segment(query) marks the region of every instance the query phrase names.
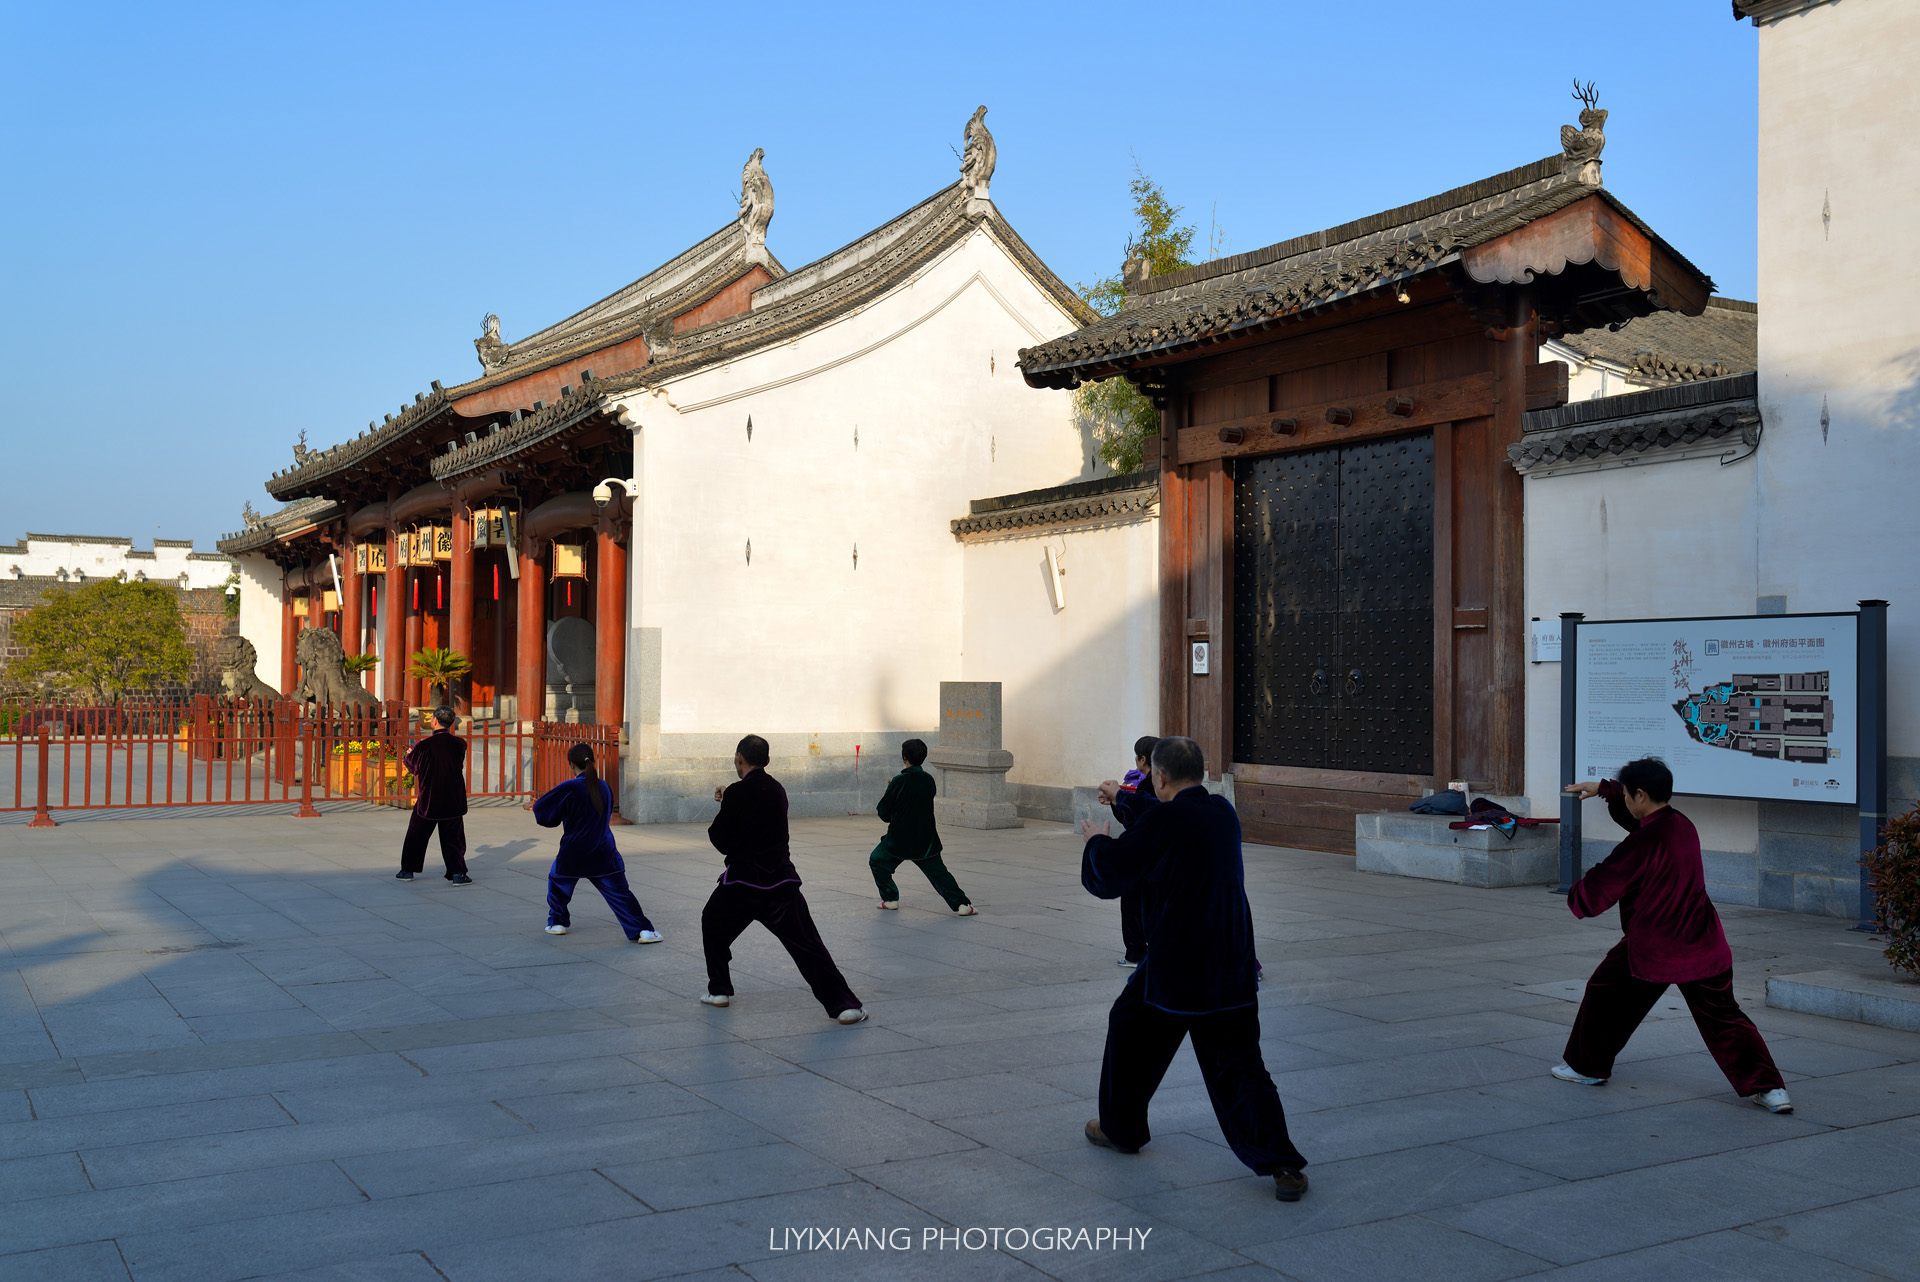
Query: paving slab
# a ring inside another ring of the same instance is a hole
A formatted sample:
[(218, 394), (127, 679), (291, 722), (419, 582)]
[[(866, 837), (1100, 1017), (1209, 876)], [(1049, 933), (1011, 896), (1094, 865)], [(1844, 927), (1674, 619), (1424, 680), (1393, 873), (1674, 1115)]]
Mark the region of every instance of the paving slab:
[[(947, 833), (947, 858), (982, 910), (960, 920), (917, 902), (896, 915), (873, 912), (865, 859), (878, 825), (859, 817), (795, 821), (795, 852), (817, 920), (873, 1017), (851, 1029), (826, 1021), (775, 941), (753, 930), (740, 942), (735, 1005), (706, 1009), (697, 922), (718, 865), (697, 824), (622, 830), (632, 882), (667, 941), (636, 949), (592, 901), (568, 937), (544, 936), (544, 872), (555, 838), (504, 807), (469, 816), (476, 886), (391, 878), (402, 816), (337, 812), (307, 823), (263, 813), (77, 823), (46, 832), (0, 827), (0, 1155), (0, 1277), (215, 1281), (270, 1277), (335, 1282), (711, 1279), (1338, 1279), (1681, 1276), (1831, 1279), (1920, 1276), (1920, 1035), (1765, 1006), (1769, 978), (1860, 968), (1866, 943), (1835, 924), (1728, 906), (1738, 994), (1774, 1047), (1799, 1107), (1777, 1118), (1734, 1099), (1674, 993), (1634, 1037), (1606, 1089), (1580, 1091), (1550, 1079), (1587, 974), (1617, 937), (1616, 916), (1576, 923), (1552, 895), (1363, 876), (1344, 857), (1249, 846), (1248, 883), (1263, 964), (1262, 1043), (1314, 1182), (1306, 1201), (1286, 1206), (1231, 1156), (1191, 1055), (1177, 1056), (1152, 1107), (1153, 1142), (1133, 1157), (1087, 1147), (1108, 1005), (1131, 974), (1118, 966), (1118, 911), (1077, 888), (1078, 841), (1061, 825)], [(1142, 1236), (1139, 1250), (952, 1246), (962, 1233), (1010, 1226)], [(781, 1233), (827, 1227), (906, 1233), (911, 1248), (782, 1249)]]

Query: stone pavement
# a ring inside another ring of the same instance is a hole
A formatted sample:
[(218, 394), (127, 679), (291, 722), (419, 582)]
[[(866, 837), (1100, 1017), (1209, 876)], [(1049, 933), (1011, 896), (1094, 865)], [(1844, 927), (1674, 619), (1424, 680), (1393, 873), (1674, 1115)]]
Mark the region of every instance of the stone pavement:
[[(1920, 1036), (1763, 1008), (1765, 975), (1873, 962), (1872, 945), (1829, 920), (1725, 909), (1745, 1001), (1787, 1072), (1799, 1112), (1778, 1118), (1733, 1098), (1674, 1002), (1639, 1032), (1607, 1088), (1576, 1088), (1550, 1080), (1582, 977), (1617, 936), (1614, 916), (1579, 924), (1542, 889), (1483, 890), (1360, 875), (1344, 857), (1250, 847), (1249, 882), (1265, 971), (1265, 1048), (1314, 1183), (1305, 1202), (1281, 1206), (1225, 1149), (1186, 1051), (1154, 1105), (1155, 1141), (1135, 1158), (1089, 1149), (1080, 1136), (1096, 1086), (1105, 1009), (1119, 985), (1117, 911), (1078, 890), (1078, 842), (1061, 826), (947, 835), (948, 861), (982, 913), (954, 919), (909, 868), (900, 913), (878, 913), (863, 864), (878, 823), (837, 818), (796, 823), (796, 853), (821, 930), (874, 1018), (850, 1029), (826, 1021), (775, 944), (756, 928), (740, 944), (734, 1007), (703, 1008), (697, 915), (718, 868), (697, 826), (623, 829), (634, 884), (667, 942), (634, 947), (584, 884), (572, 935), (545, 937), (541, 897), (555, 837), (514, 809), (471, 816), (475, 886), (393, 880), (402, 818), (386, 813), (69, 823), (52, 832), (0, 827), (0, 1113), (0, 1278), (214, 1282), (267, 1276), (393, 1282), (725, 1278), (1365, 1279), (1794, 1279), (1920, 1278)], [(998, 1249), (970, 1249), (993, 1229), (1021, 1230)]]

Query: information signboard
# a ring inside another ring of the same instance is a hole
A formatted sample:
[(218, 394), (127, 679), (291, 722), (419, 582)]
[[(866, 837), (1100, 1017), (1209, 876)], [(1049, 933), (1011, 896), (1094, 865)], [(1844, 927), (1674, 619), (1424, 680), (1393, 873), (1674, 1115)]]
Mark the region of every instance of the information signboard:
[(1672, 768), (1678, 793), (1855, 805), (1858, 794), (1858, 614), (1765, 616), (1606, 622), (1582, 621), (1577, 628), (1574, 771), (1578, 781), (1611, 777), (1629, 760), (1656, 755)]

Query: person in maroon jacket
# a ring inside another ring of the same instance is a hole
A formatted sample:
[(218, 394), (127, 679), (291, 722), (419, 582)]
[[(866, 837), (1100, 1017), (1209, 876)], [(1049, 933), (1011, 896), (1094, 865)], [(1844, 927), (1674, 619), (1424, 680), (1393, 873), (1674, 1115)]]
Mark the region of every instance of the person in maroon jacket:
[(1731, 952), (1716, 911), (1706, 893), (1699, 835), (1690, 820), (1670, 806), (1674, 780), (1668, 765), (1654, 757), (1628, 762), (1616, 780), (1571, 785), (1568, 793), (1606, 799), (1611, 817), (1629, 834), (1604, 861), (1586, 873), (1569, 891), (1568, 906), (1577, 918), (1595, 917), (1617, 903), (1624, 937), (1605, 957), (1588, 981), (1556, 1078), (1581, 1085), (1602, 1086), (1612, 1073), (1616, 1056), (1668, 986), (1676, 983), (1711, 1054), (1738, 1094), (1775, 1113), (1791, 1113), (1792, 1104), (1762, 1035), (1733, 997)]
[(447, 880), (458, 885), (471, 884), (465, 859), (466, 846), (463, 817), (467, 812), (467, 796), (464, 775), (467, 741), (450, 733), (457, 716), (452, 708), (443, 705), (433, 711), (437, 729), (409, 749), (404, 760), (405, 769), (416, 781), (417, 799), (404, 841), (398, 880), (411, 880), (423, 869), (427, 843), (437, 826)]
[(720, 1008), (730, 1005), (734, 990), (730, 976), (731, 944), (756, 920), (783, 944), (828, 1016), (843, 1024), (855, 1024), (868, 1018), (826, 948), (811, 917), (790, 852), (787, 797), (783, 787), (766, 772), (771, 750), (765, 738), (751, 734), (740, 740), (733, 762), (739, 781), (713, 793), (721, 808), (709, 829), (710, 842), (725, 858), (725, 868), (702, 914), (702, 938), (709, 976), (708, 991), (700, 1001)]

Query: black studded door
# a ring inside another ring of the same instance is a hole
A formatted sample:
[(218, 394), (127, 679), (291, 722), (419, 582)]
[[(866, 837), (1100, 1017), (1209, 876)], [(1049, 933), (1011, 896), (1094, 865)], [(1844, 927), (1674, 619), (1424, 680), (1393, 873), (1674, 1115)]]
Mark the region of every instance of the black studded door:
[(1337, 656), (1340, 458), (1338, 449), (1320, 449), (1240, 461), (1235, 478), (1234, 647), (1234, 760), (1250, 763), (1321, 766), (1328, 756), (1333, 663)]
[(1241, 461), (1235, 471), (1235, 760), (1247, 763), (1387, 773), (1427, 774), (1432, 769), (1433, 581), (1433, 447), (1430, 433)]

